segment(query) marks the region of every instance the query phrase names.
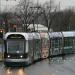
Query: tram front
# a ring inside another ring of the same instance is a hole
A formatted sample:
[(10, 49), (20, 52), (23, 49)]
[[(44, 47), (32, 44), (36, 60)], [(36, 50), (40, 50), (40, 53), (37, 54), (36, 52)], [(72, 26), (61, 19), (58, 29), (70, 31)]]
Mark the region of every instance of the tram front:
[(5, 62), (4, 60), (5, 65), (10, 66), (14, 66), (12, 65), (17, 66), (18, 65), (19, 66), (27, 65), (26, 64), (28, 61), (28, 54), (26, 50), (26, 41), (24, 35), (26, 34), (23, 33), (19, 33), (15, 32), (13, 33), (7, 33), (5, 36), (5, 49), (4, 56)]

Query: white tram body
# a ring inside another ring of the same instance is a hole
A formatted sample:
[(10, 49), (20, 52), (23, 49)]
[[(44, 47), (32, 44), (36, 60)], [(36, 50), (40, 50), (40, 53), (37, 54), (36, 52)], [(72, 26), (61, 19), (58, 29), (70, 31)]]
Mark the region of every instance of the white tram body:
[(41, 59), (43, 59), (49, 57), (58, 56), (64, 54), (68, 54), (75, 53), (75, 31), (67, 31), (65, 32), (47, 32), (49, 33), (45, 32), (39, 32), (41, 33), (35, 32), (30, 33), (16, 32), (9, 32), (5, 34), (4, 39), (5, 43), (4, 41), (5, 49), (4, 56), (5, 62), (4, 60), (5, 65), (9, 65), (10, 63), (10, 66), (12, 62), (13, 65), (21, 64), (21, 66), (23, 65), (30, 64), (35, 61)]
[[(13, 32), (15, 33), (10, 32), (12, 33), (6, 33), (4, 38), (5, 42), (5, 46), (4, 59), (5, 59), (4, 63), (7, 65), (11, 65), (11, 63), (14, 65), (17, 65), (18, 62), (19, 66), (21, 62), (23, 64), (28, 64), (29, 59), (28, 54), (28, 34), (26, 33)], [(16, 63), (16, 64), (15, 64), (15, 63)]]

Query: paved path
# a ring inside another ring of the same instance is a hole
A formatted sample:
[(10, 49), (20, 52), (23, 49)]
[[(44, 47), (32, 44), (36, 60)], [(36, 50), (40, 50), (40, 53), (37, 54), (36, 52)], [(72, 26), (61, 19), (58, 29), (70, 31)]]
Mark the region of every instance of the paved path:
[(54, 58), (50, 64), (49, 65), (49, 61), (48, 60), (44, 60), (40, 62), (35, 63), (35, 64), (30, 66), (23, 69), (24, 68), (12, 68), (14, 69), (8, 68), (4, 68), (3, 63), (1, 63), (0, 68), (0, 75), (75, 75), (75, 56), (70, 56), (66, 57), (63, 61), (61, 58)]

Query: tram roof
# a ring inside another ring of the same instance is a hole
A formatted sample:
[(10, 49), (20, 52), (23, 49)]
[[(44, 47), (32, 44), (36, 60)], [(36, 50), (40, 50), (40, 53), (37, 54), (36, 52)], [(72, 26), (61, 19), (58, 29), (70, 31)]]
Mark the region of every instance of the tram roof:
[(26, 40), (29, 40), (28, 35), (28, 33), (18, 32), (9, 32), (5, 34), (4, 39), (7, 39), (8, 36), (14, 34), (19, 34), (25, 37)]
[(49, 38), (49, 36), (47, 32), (40, 32), (40, 37), (43, 38)]
[(75, 37), (75, 31), (65, 31), (67, 32), (62, 32), (63, 36), (66, 37)]
[(32, 33), (27, 33), (28, 37), (28, 41), (29, 40), (33, 39), (33, 37)]
[(40, 36), (41, 35), (37, 32), (33, 33), (32, 32), (34, 39), (41, 39)]
[(49, 34), (50, 38), (53, 38), (62, 37), (62, 33), (60, 32), (52, 32), (50, 33)]
[(40, 34), (37, 32), (33, 33), (29, 33), (17, 32), (9, 32), (5, 34), (4, 39), (7, 39), (8, 36), (14, 34), (19, 34), (25, 37), (26, 40), (30, 40), (34, 38), (35, 39), (40, 39)]

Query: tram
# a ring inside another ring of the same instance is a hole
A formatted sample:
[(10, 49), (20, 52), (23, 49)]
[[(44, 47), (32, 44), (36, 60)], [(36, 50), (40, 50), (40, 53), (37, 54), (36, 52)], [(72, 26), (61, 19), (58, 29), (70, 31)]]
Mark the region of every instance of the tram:
[(5, 50), (4, 51), (4, 64), (8, 66), (8, 65), (12, 66), (10, 65), (22, 65), (20, 66), (32, 64), (33, 62), (38, 60), (41, 59), (47, 58), (49, 57), (53, 57), (66, 54), (71, 54), (75, 53), (75, 31), (67, 31), (65, 32), (34, 32), (30, 33), (16, 32), (9, 32), (5, 34), (4, 39)]
[(28, 41), (28, 37), (27, 33), (19, 33), (15, 32), (13, 33), (6, 33), (4, 38), (5, 48), (4, 57), (5, 61), (4, 59), (4, 64), (8, 66), (10, 65), (14, 65), (14, 66), (22, 64), (21, 65), (21, 66), (27, 64), (28, 64), (29, 59), (28, 54), (28, 43), (27, 39)]

